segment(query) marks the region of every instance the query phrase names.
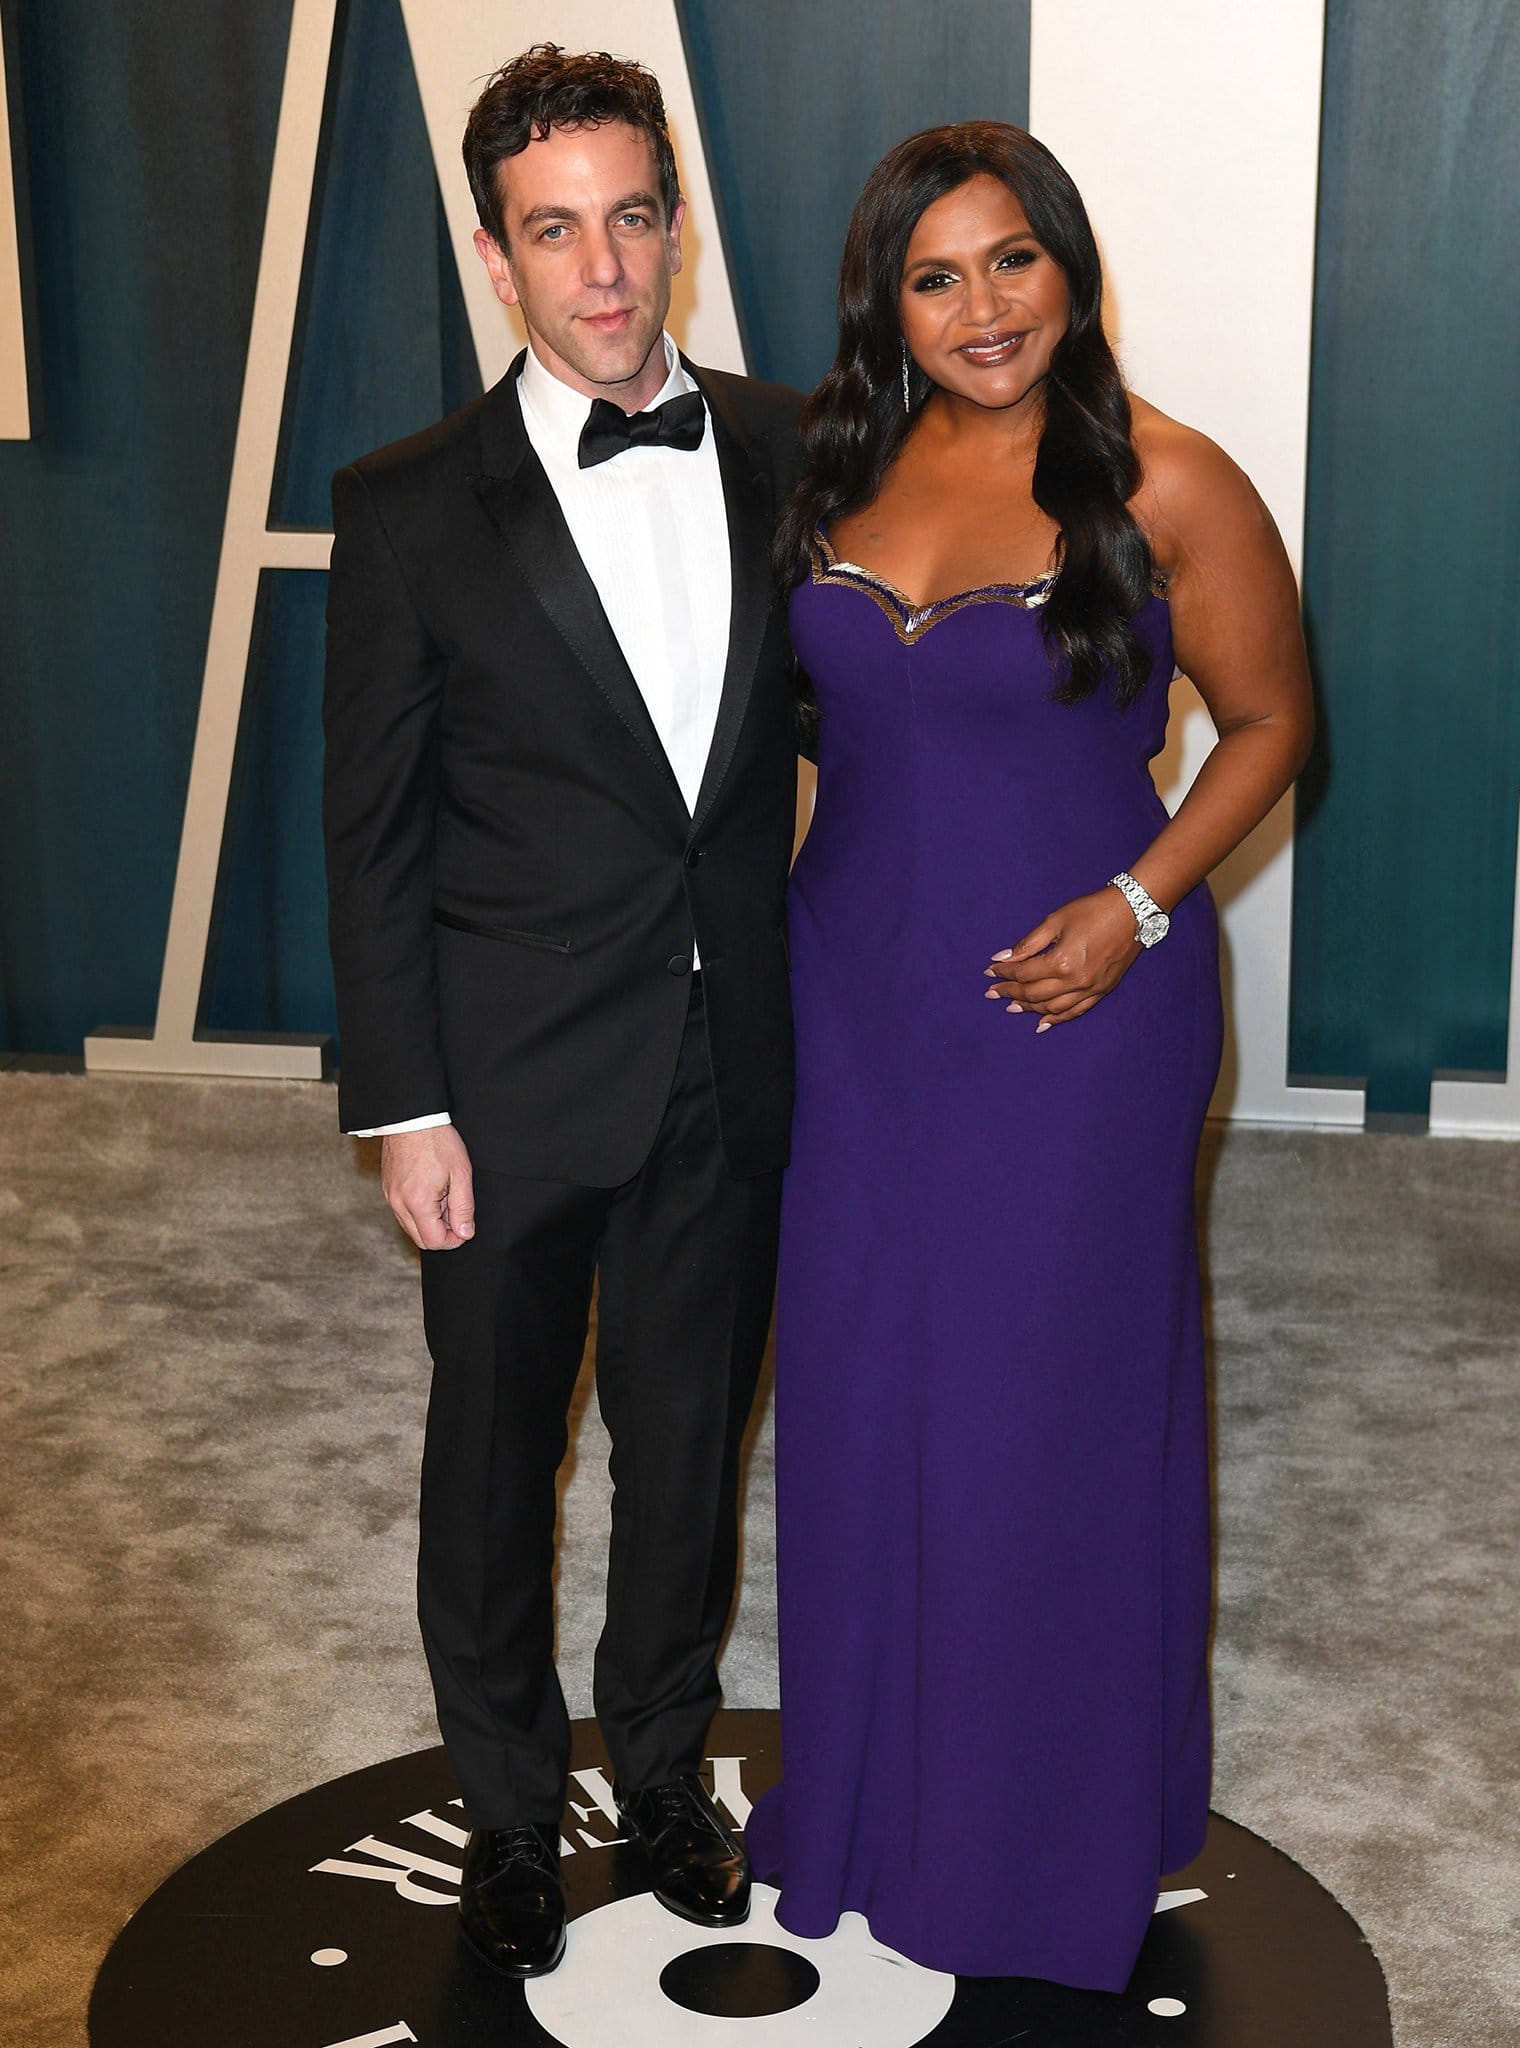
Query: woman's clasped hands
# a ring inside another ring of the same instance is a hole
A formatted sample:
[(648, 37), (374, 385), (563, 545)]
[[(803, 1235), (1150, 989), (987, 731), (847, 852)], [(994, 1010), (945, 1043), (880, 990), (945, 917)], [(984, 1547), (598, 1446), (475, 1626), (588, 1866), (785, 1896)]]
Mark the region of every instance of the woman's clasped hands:
[(1041, 1016), (1035, 1035), (1085, 1014), (1117, 984), (1141, 952), (1134, 913), (1118, 890), (1107, 887), (1074, 899), (1050, 914), (1014, 946), (994, 954), (985, 972), (991, 983), (985, 999), (1003, 999), (1009, 1013), (1033, 1012)]

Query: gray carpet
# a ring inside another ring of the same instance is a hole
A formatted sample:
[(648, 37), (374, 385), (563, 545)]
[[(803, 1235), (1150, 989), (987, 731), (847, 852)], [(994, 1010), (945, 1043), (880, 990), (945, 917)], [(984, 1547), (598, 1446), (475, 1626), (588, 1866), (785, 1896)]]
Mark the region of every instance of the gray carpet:
[[(412, 1255), (380, 1211), (372, 1151), (336, 1138), (330, 1089), (273, 1084), (159, 1083), (0, 1073), (0, 1385), (3, 1389), (5, 1891), (0, 2038), (35, 2048), (79, 2048), (93, 1970), (124, 1918), (170, 1869), (231, 1825), (317, 1780), (436, 1740), (412, 1614), (413, 1495), (426, 1385)], [(1520, 1462), (1520, 1146), (1237, 1130), (1210, 1144), (1204, 1171), (1214, 1326), (1220, 1541), (1215, 1804), (1304, 1862), (1362, 1922), (1388, 1972), (1400, 2048), (1498, 2048), (1515, 2040), (1520, 1998), (1515, 1699), (1520, 1666), (1513, 1476)], [(573, 1711), (584, 1713), (599, 1606), (606, 1446), (583, 1380), (578, 1448), (566, 1483), (561, 1662)], [(724, 1667), (731, 1705), (775, 1700), (768, 1434), (760, 1424), (750, 1464), (744, 1588)]]

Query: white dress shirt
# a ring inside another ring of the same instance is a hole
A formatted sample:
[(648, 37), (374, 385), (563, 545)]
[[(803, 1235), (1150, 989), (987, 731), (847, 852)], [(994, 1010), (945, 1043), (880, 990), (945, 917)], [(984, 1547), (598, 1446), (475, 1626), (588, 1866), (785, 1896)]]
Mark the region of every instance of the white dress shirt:
[[(727, 656), (731, 603), (729, 534), (711, 418), (695, 452), (654, 446), (630, 448), (586, 470), (578, 466), (579, 438), (592, 402), (546, 369), (530, 345), (518, 385), (524, 425), (645, 703), (689, 810), (694, 812), (714, 733)], [(662, 338), (668, 375), (647, 410), (695, 389), (668, 334)], [(350, 1134), (376, 1136), (444, 1125), (451, 1119), (441, 1112)]]

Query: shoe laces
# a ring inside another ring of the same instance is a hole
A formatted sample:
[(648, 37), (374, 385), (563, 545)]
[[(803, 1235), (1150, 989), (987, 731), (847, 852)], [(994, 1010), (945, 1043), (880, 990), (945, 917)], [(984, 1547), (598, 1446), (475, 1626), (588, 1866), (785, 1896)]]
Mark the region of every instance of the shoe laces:
[(675, 1826), (688, 1826), (694, 1821), (713, 1829), (714, 1820), (700, 1780), (693, 1775), (680, 1777), (652, 1788), (638, 1796), (652, 1809), (652, 1824), (643, 1830), (652, 1841), (659, 1841)]
[(510, 1829), (495, 1831), (497, 1839), (492, 1844), (488, 1881), (503, 1874), (517, 1864), (523, 1864), (552, 1880), (559, 1879), (555, 1854), (537, 1827), (526, 1824)]

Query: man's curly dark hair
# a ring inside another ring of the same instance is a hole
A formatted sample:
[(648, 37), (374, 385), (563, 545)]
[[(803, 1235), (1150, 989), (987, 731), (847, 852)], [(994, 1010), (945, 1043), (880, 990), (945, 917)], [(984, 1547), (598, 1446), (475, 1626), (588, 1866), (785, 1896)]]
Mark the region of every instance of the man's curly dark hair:
[(680, 199), (680, 186), (659, 82), (645, 66), (601, 52), (572, 53), (545, 41), (508, 62), (490, 78), (470, 112), (463, 139), (463, 157), (480, 223), (505, 250), (507, 238), (497, 178), (499, 164), (522, 151), (532, 139), (545, 139), (552, 129), (622, 122), (647, 135), (653, 148), (661, 200), (667, 226)]

